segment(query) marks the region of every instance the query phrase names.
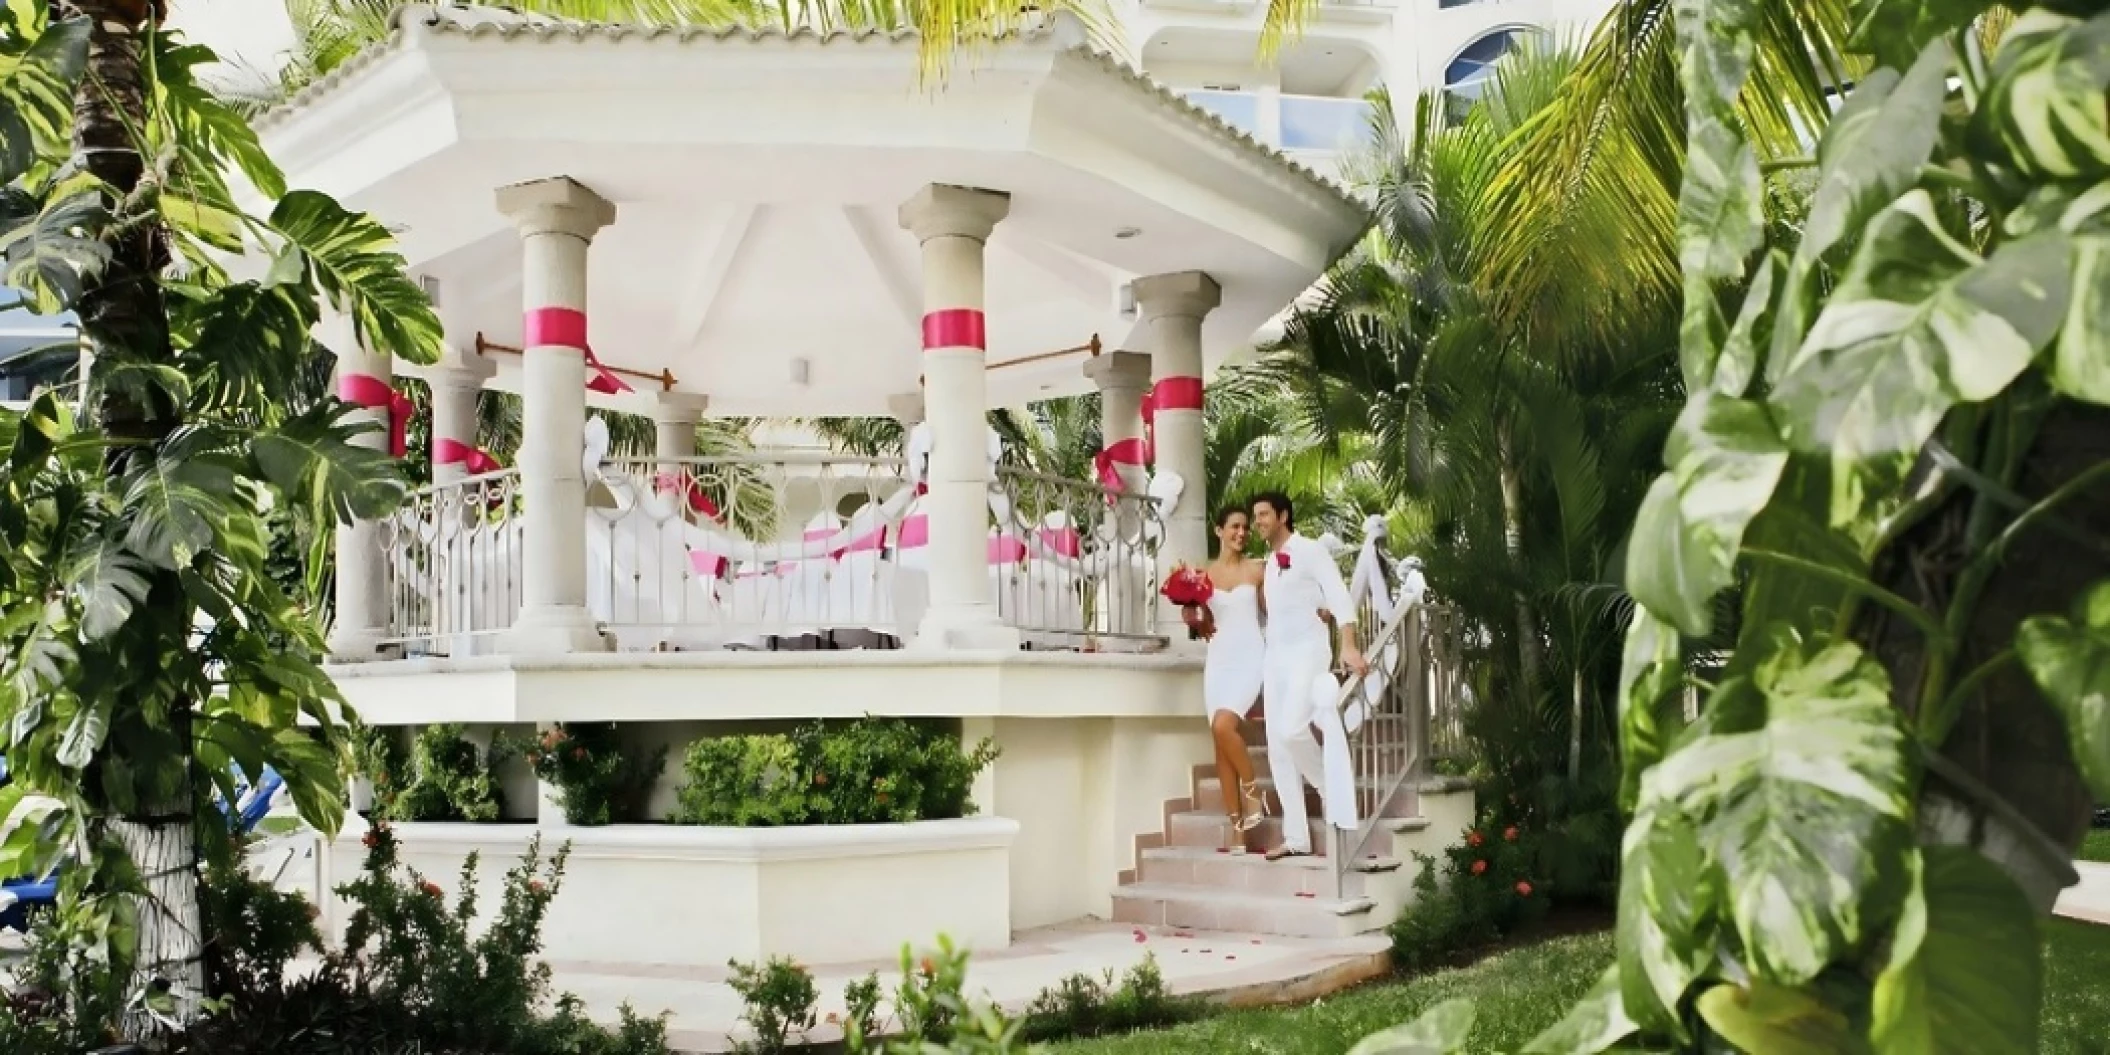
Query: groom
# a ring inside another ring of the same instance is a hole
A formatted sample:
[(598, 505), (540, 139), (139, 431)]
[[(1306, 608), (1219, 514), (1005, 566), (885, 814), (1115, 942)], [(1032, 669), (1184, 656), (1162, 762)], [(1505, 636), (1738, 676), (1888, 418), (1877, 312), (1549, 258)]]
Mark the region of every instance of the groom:
[[(1328, 674), (1332, 658), (1331, 624), (1341, 632), (1341, 663), (1359, 675), (1369, 668), (1357, 645), (1354, 607), (1336, 564), (1321, 542), (1294, 533), (1294, 509), (1288, 496), (1272, 491), (1255, 499), (1251, 525), (1270, 545), (1264, 572), (1266, 620), (1263, 695), (1270, 768), (1283, 811), (1283, 843), (1265, 854), (1269, 861), (1312, 853), (1303, 785), (1308, 782), (1320, 790), (1326, 820), (1337, 829), (1353, 830), (1358, 824), (1353, 775), (1345, 729), (1336, 704), (1335, 683)], [(1323, 750), (1312, 729), (1315, 722), (1324, 737)]]

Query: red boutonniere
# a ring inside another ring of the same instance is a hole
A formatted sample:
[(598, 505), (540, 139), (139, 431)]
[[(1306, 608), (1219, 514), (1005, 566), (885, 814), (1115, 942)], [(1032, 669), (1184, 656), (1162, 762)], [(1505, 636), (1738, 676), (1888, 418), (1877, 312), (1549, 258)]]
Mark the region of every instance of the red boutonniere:
[(1277, 566), (1283, 570), (1288, 570), (1291, 566), (1291, 558), (1288, 551), (1286, 549), (1276, 551), (1274, 555)]

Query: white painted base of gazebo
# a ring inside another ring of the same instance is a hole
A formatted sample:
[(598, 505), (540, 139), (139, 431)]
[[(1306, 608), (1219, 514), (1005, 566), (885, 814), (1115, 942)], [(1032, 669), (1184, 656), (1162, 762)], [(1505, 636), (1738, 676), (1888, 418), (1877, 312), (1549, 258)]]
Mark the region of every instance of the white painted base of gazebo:
[[(743, 829), (665, 825), (619, 825), (602, 828), (552, 828), (542, 831), (545, 857), (568, 840), (572, 847), (563, 884), (543, 929), (545, 959), (573, 965), (612, 964), (723, 967), (728, 960), (785, 955), (808, 963), (892, 959), (905, 941), (925, 948), (940, 932), (978, 949), (1003, 949), (1012, 933), (1007, 876), (1017, 821), (985, 817), (906, 824)], [(516, 865), (538, 827), (530, 824), (407, 823), (392, 825), (403, 861), (455, 897), (465, 856), (479, 853), (475, 882), (484, 919), (501, 903), (505, 873)], [(319, 865), (325, 890), (354, 879), (363, 859), (363, 825), (325, 846)], [(334, 894), (325, 911), (329, 933), (340, 936), (350, 910)]]
[[(1163, 830), (1165, 802), (1190, 795), (1193, 765), (1210, 757), (1211, 743), (1201, 707), (1200, 660), (1181, 655), (873, 651), (780, 653), (624, 653), (557, 656), (488, 656), (344, 665), (331, 671), (364, 721), (380, 726), (459, 721), (477, 729), (568, 721), (653, 723), (659, 742), (677, 743), (711, 731), (754, 731), (756, 723), (878, 716), (958, 718), (966, 743), (992, 738), (1003, 752), (973, 788), (981, 817), (950, 823), (984, 841), (971, 850), (938, 840), (913, 853), (885, 853), (841, 829), (724, 830), (645, 825), (592, 829), (546, 826), (545, 849), (575, 839), (573, 866), (548, 933), (552, 959), (594, 959), (598, 941), (631, 940), (620, 935), (574, 937), (572, 925), (614, 898), (637, 903), (641, 912), (699, 918), (694, 927), (728, 934), (678, 962), (722, 965), (728, 955), (808, 954), (824, 930), (847, 934), (856, 951), (828, 953), (832, 958), (893, 958), (903, 942), (928, 943), (938, 934), (1001, 934), (1092, 916), (1108, 919), (1121, 871), (1135, 867), (1137, 838)], [(451, 879), (468, 849), (485, 845), (483, 869), (496, 879), (537, 827), (522, 825), (399, 825), (410, 860), (437, 882)], [(811, 935), (794, 922), (778, 922), (779, 902), (737, 897), (718, 905), (732, 866), (698, 859), (726, 838), (790, 840), (775, 860), (746, 866), (753, 882), (783, 882), (822, 922), (864, 900), (865, 931), (817, 921)], [(648, 807), (654, 817), (670, 812), (681, 777), (677, 746)], [(783, 857), (799, 839), (845, 839), (840, 856), (792, 861)], [(320, 876), (325, 888), (349, 879), (360, 849), (356, 833), (338, 843), (342, 874)], [(887, 890), (907, 890), (926, 869), (927, 911), (902, 893), (874, 901), (878, 876)], [(530, 786), (506, 787), (509, 802), (533, 802)], [(1003, 923), (990, 933), (980, 929), (1000, 911)], [(632, 950), (624, 962), (658, 962)], [(727, 941), (751, 952), (724, 953)]]

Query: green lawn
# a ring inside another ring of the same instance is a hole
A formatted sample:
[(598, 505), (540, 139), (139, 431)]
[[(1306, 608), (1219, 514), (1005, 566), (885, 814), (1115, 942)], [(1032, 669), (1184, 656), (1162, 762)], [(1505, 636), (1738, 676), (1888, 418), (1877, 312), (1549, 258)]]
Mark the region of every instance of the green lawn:
[[(1558, 1018), (1564, 1008), (1589, 988), (1614, 955), (1609, 933), (1560, 938), (1495, 956), (1473, 966), (1363, 987), (1301, 1007), (1229, 1012), (1173, 1029), (1050, 1046), (1060, 1055), (1226, 1055), (1241, 1052), (1274, 1055), (1341, 1055), (1366, 1034), (1412, 1019), (1440, 1000), (1469, 995), (1477, 1001), (1478, 1014), (1470, 1052), (1513, 1052)], [(2057, 919), (2047, 924), (2047, 986), (2040, 1051), (2049, 1055), (2110, 1055), (2110, 928)]]
[(2077, 860), (2103, 862), (2110, 862), (2110, 829), (2092, 829), (2085, 837), (2077, 853)]

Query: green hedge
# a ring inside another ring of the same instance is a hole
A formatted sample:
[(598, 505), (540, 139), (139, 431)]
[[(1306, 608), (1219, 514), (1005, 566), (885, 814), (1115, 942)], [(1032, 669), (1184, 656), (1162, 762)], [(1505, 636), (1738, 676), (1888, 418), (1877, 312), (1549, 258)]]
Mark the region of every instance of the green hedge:
[(929, 725), (897, 719), (869, 717), (844, 724), (811, 723), (786, 734), (736, 735), (699, 740), (687, 750), (683, 764), (685, 778), (672, 819), (675, 823), (726, 826), (768, 826), (879, 823), (954, 818), (974, 813), (970, 787), (978, 774), (997, 757), (998, 749), (987, 739), (966, 751), (954, 734)]

